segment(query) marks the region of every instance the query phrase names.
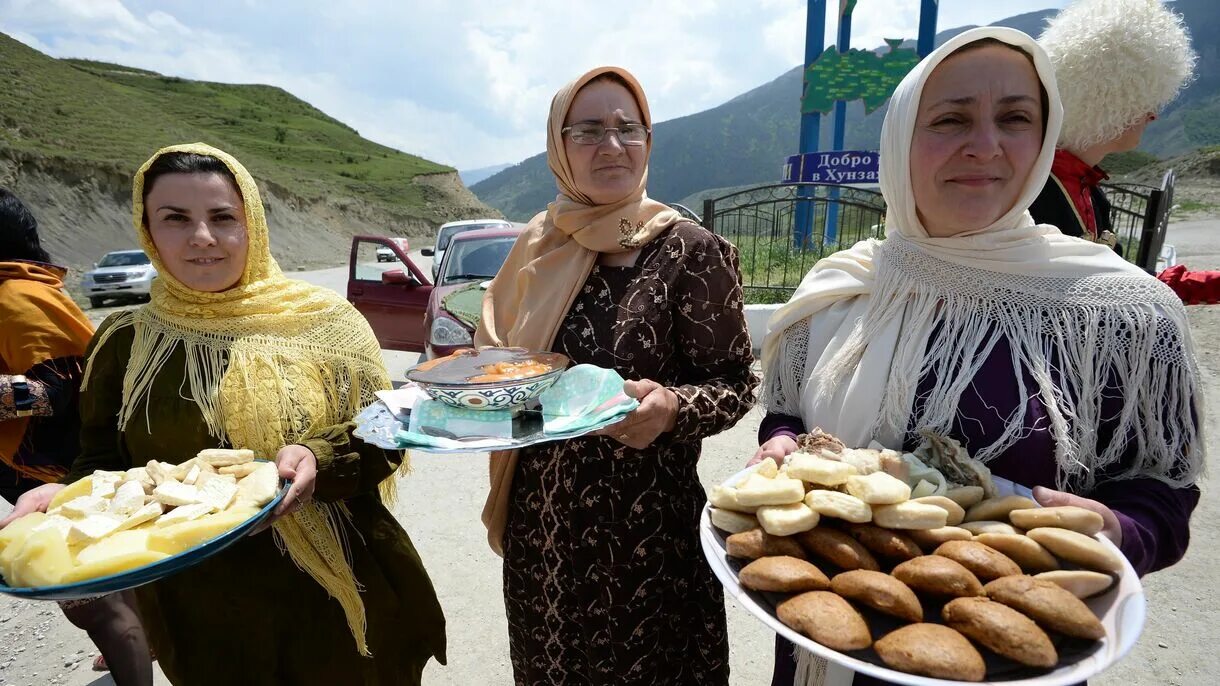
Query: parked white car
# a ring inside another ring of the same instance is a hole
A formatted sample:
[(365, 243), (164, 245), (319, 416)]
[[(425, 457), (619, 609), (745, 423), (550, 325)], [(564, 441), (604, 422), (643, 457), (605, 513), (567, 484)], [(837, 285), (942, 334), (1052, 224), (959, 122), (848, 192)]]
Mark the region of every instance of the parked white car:
[(468, 231), (484, 229), (513, 229), (512, 223), (498, 219), (476, 219), (450, 222), (442, 225), (438, 231), (434, 247), (421, 249), (421, 255), (432, 258), (432, 272), (433, 282), (437, 280), (444, 253), (454, 236)]
[(102, 307), (107, 299), (132, 300), (145, 300), (149, 297), (151, 284), (158, 274), (147, 255), (141, 250), (123, 250), (108, 253), (89, 271), (85, 272), (81, 280), (81, 287), (93, 308)]

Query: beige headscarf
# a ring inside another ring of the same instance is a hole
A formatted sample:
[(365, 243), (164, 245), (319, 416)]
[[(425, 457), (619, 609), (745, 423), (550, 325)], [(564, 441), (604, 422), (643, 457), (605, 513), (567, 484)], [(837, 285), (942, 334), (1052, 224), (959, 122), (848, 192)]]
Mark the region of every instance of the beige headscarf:
[[(646, 194), (647, 167), (634, 191), (618, 202), (599, 206), (577, 188), (561, 132), (574, 99), (582, 87), (607, 73), (624, 79), (635, 98), (646, 126), (652, 125), (647, 99), (637, 80), (622, 67), (596, 67), (560, 89), (553, 98), (548, 121), (547, 150), (549, 166), (561, 191), (547, 209), (533, 218), (516, 243), (485, 295), (481, 321), (474, 340), (477, 345), (518, 346), (536, 350), (549, 350), (563, 320), (593, 268), (600, 253), (616, 253), (636, 250), (682, 219), (680, 214), (662, 203), (649, 199)], [(501, 555), (511, 482), (517, 459), (516, 451), (494, 452), (490, 458), (491, 492), (482, 514), (492, 548)], [(646, 145), (645, 163), (651, 148), (651, 138)]]

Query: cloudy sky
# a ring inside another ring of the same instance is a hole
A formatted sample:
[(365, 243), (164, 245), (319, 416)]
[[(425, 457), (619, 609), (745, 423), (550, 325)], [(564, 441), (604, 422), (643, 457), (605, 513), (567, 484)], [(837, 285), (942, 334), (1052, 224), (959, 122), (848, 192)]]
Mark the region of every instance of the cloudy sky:
[[(518, 161), (544, 149), (546, 109), (553, 91), (586, 69), (608, 63), (624, 66), (641, 78), (657, 121), (699, 112), (775, 78), (803, 61), (806, 0), (660, 0), (612, 3), (571, 0), (206, 0), (0, 0), (0, 30), (49, 55), (103, 60), (188, 78), (233, 83), (261, 83), (279, 86), (350, 125), (371, 140), (464, 169)], [(853, 47), (875, 47), (888, 37), (916, 37), (919, 0), (859, 0), (853, 19)], [(1064, 0), (941, 0), (938, 28), (988, 23), (1010, 15), (1064, 5)], [(830, 1), (827, 44), (833, 43), (838, 2)]]

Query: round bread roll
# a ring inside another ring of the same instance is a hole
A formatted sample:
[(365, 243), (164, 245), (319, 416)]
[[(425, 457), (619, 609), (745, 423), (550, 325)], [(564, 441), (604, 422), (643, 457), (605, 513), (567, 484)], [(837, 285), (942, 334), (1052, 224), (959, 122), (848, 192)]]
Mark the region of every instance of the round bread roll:
[(814, 489), (807, 493), (804, 501), (805, 505), (822, 516), (831, 517), (854, 523), (866, 523), (872, 520), (872, 507), (853, 495), (836, 491), (821, 489)]
[(967, 639), (954, 629), (940, 624), (916, 623), (897, 629), (876, 642), (874, 648), (884, 663), (890, 668), (907, 673), (952, 680), (972, 682), (982, 681), (985, 676), (985, 664), (981, 655)]
[(860, 473), (853, 465), (843, 462), (807, 453), (797, 452), (788, 456), (785, 463), (788, 468), (788, 474), (793, 477), (814, 484), (825, 486), (837, 486), (846, 482), (849, 477)]
[(1050, 527), (1044, 527), (1031, 530), (1025, 534), (1040, 544), (1057, 557), (1087, 569), (1119, 575), (1123, 570), (1122, 560), (1108, 548), (1094, 538), (1070, 530)]
[(1082, 600), (1063, 588), (1052, 582), (1024, 575), (1015, 575), (994, 580), (984, 585), (984, 593), (988, 597), (1022, 612), (1047, 629), (1072, 637), (1097, 640), (1105, 636), (1104, 626)]
[(1066, 529), (1089, 536), (1097, 535), (1105, 527), (1101, 514), (1076, 506), (1058, 506), (1014, 511), (1010, 515), (1010, 520), (1014, 525), (1027, 529), (1050, 527)]
[(1033, 500), (1024, 496), (1010, 495), (982, 501), (966, 510), (964, 522), (987, 521), (1006, 521), (1012, 511), (1022, 509), (1039, 508), (1038, 504)]
[(949, 541), (938, 547), (933, 553), (951, 559), (961, 564), (983, 581), (987, 581), (1011, 575), (1019, 575), (1023, 572), (1016, 562), (999, 552), (983, 544), (972, 541)]
[(975, 536), (985, 533), (994, 533), (1023, 534), (1022, 530), (1018, 529), (1007, 523), (998, 521), (985, 520), (973, 522), (962, 522), (959, 527), (970, 532)]
[(740, 503), (737, 496), (737, 489), (730, 486), (718, 485), (713, 487), (709, 495), (708, 499), (713, 507), (723, 510), (727, 510), (745, 513), (754, 513), (758, 506), (747, 506)]
[(867, 549), (849, 535), (841, 531), (824, 526), (820, 526), (796, 535), (795, 539), (810, 555), (826, 561), (844, 570), (866, 569), (875, 571), (880, 569), (879, 564)]
[(809, 508), (801, 501), (793, 504), (760, 506), (756, 514), (757, 519), (764, 531), (774, 536), (788, 536), (812, 529), (819, 523), (820, 515)]
[(964, 520), (965, 514), (965, 510), (956, 502), (948, 497), (937, 495), (914, 498), (911, 502), (932, 505), (944, 509), (947, 513), (946, 525), (951, 526), (956, 526)]
[(948, 489), (944, 495), (964, 509), (968, 508), (982, 501), (985, 496), (985, 489), (980, 486), (961, 486)]
[(947, 557), (936, 555), (927, 555), (908, 560), (896, 566), (892, 572), (893, 576), (903, 582), (916, 591), (939, 597), (974, 597), (982, 594), (982, 585), (974, 574), (961, 564)]
[(876, 472), (861, 476), (850, 476), (846, 482), (846, 489), (848, 493), (871, 505), (879, 505), (894, 504), (906, 501), (910, 496), (910, 488), (905, 482), (885, 472)]
[(882, 557), (899, 560), (905, 560), (917, 557), (923, 554), (920, 548), (912, 539), (900, 532), (868, 524), (848, 525), (847, 532), (871, 552)]
[(710, 511), (709, 518), (712, 524), (719, 529), (731, 534), (745, 532), (759, 527), (759, 522), (755, 516), (730, 510), (713, 507)]
[(918, 622), (923, 620), (923, 609), (911, 588), (897, 578), (878, 571), (862, 570), (854, 570), (838, 574), (831, 581), (831, 590), (845, 598), (856, 601), (879, 611), (899, 618), (909, 622)]
[(1058, 655), (1049, 637), (1035, 622), (1019, 612), (1000, 603), (981, 597), (952, 599), (942, 610), (942, 616), (947, 625), (995, 653), (1025, 665), (1044, 668), (1054, 667), (1058, 662)]
[(742, 506), (782, 505), (802, 502), (805, 494), (803, 482), (798, 479), (789, 478), (777, 474), (776, 478), (767, 478), (758, 474), (751, 474), (736, 491), (737, 502)]
[(906, 533), (923, 549), (934, 549), (942, 543), (952, 540), (972, 540), (974, 535), (971, 531), (955, 526), (947, 526), (928, 530), (911, 530)]
[(1035, 578), (1055, 583), (1079, 598), (1084, 599), (1092, 597), (1102, 593), (1109, 589), (1114, 583), (1114, 578), (1107, 574), (1084, 570), (1056, 570), (1035, 575)]
[(779, 556), (784, 555), (804, 559), (805, 553), (801, 546), (792, 538), (771, 536), (760, 528), (756, 528), (745, 532), (733, 534), (726, 538), (726, 551), (729, 556), (747, 559), (756, 559), (769, 556)]
[(879, 526), (892, 529), (917, 530), (923, 530), (939, 528), (946, 525), (948, 514), (943, 508), (935, 505), (920, 503), (913, 501), (908, 501), (895, 504), (885, 505), (874, 505), (873, 510), (873, 522)]
[(1026, 535), (997, 533), (985, 533), (977, 535), (974, 540), (990, 547), (1002, 553), (1012, 559), (1025, 571), (1031, 574), (1055, 570), (1059, 569), (1059, 563), (1048, 551), (1035, 541)]
[(827, 590), (830, 586), (830, 580), (820, 569), (805, 560), (787, 556), (774, 556), (756, 559), (741, 569), (738, 575), (741, 585), (746, 588), (759, 591), (787, 593), (796, 593), (819, 590)]
[(835, 593), (827, 591), (810, 591), (781, 602), (777, 608), (777, 615), (781, 622), (817, 642), (834, 650), (845, 652), (867, 648), (873, 643), (866, 621), (850, 603)]

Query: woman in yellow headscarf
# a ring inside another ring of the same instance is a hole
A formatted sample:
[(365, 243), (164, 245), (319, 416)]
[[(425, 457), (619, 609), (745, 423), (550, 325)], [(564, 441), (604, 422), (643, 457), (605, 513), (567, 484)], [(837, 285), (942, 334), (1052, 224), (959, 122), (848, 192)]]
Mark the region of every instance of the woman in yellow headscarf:
[[(82, 451), (64, 483), (86, 476), (96, 469), (118, 470), (143, 465), (150, 459), (179, 464), (207, 447), (248, 448), (279, 463), (281, 475), (294, 483), (278, 510), (272, 532), (253, 535), (221, 554), (168, 579), (137, 589), (140, 614), (163, 670), (174, 684), (357, 684), (366, 685), (417, 684), (430, 657), (445, 662), (444, 620), (431, 583), (409, 538), (383, 504), (378, 486), (392, 478), (403, 458), (354, 439), (350, 419), (390, 383), (368, 323), (337, 293), (285, 277), (270, 254), (264, 210), (253, 178), (232, 156), (196, 143), (159, 150), (135, 175), (133, 198), (138, 238), (159, 272), (148, 306), (110, 316), (91, 344), (81, 399)], [(32, 490), (24, 507), (44, 505), (55, 486)]]
[(593, 436), (492, 455), (492, 489), (484, 513), (492, 547), (504, 555), (504, 590), (516, 684), (698, 684), (709, 686), (728, 683), (728, 652), (722, 591), (699, 551), (697, 523), (705, 498), (696, 470), (702, 439), (731, 427), (753, 405), (755, 384), (735, 248), (645, 194), (651, 118), (642, 88), (626, 70), (604, 66), (588, 72), (559, 91), (552, 102), (548, 128), (548, 159), (561, 193), (524, 231), (487, 292), (477, 343), (555, 350), (579, 362), (617, 370), (627, 381), (624, 390), (641, 404), (621, 422)]

